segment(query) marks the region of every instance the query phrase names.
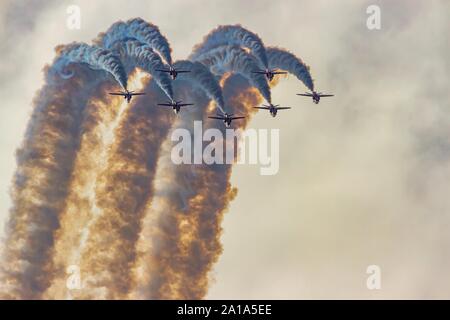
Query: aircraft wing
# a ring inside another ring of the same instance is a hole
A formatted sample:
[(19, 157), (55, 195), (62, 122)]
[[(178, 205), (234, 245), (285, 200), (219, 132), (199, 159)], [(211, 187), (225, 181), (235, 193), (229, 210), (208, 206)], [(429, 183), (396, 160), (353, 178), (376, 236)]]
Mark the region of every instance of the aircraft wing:
[(321, 94), (320, 97), (331, 97), (335, 95), (325, 94)]
[(296, 95), (303, 96), (310, 97), (313, 95), (308, 93), (307, 93), (305, 94), (298, 94)]
[(187, 106), (191, 106), (195, 104), (189, 103), (185, 103), (183, 104), (179, 104), (178, 106), (182, 107)]
[(246, 118), (244, 116), (241, 116), (237, 117), (231, 117), (232, 120), (241, 119)]
[(266, 110), (270, 110), (270, 108), (268, 107), (253, 107), (253, 108)]
[(156, 105), (162, 106), (166, 106), (173, 107), (173, 105), (169, 103), (159, 103)]
[(113, 93), (115, 92), (111, 93), (111, 92), (108, 94), (113, 95), (123, 96), (126, 94), (122, 93)]
[(287, 72), (278, 71), (276, 72), (272, 72), (272, 74), (287, 74)]
[(188, 73), (192, 71), (189, 70), (176, 70), (177, 73)]
[(278, 111), (279, 110), (291, 109), (291, 107), (277, 107)]
[(215, 119), (224, 120), (224, 117), (212, 116), (208, 116), (208, 118)]

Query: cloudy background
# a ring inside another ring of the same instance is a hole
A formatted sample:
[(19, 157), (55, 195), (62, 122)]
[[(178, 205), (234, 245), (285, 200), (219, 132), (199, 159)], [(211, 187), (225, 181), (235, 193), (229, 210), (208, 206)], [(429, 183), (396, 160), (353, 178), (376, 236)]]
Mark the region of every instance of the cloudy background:
[[(116, 21), (139, 16), (159, 26), (172, 44), (174, 60), (187, 57), (193, 47), (216, 25), (239, 23), (260, 35), (266, 45), (275, 45), (289, 49), (310, 65), (317, 89), (335, 93), (336, 97), (322, 100), (317, 106), (307, 99), (294, 95), (306, 89), (292, 76), (283, 78), (273, 92), (273, 101), (293, 108), (274, 119), (261, 111), (250, 123), (250, 128), (280, 128), (280, 172), (274, 176), (260, 176), (258, 166), (235, 166), (232, 179), (239, 192), (225, 218), (223, 239), (224, 253), (212, 273), (213, 281), (208, 298), (244, 299), (379, 298), (450, 298), (450, 138), (449, 23), (450, 1), (356, 1), (237, 1), (183, 1), (179, 0), (151, 1), (4, 1), (0, 3), (0, 211), (1, 233), (11, 204), (8, 190), (15, 167), (14, 153), (22, 139), (31, 110), (31, 100), (43, 82), (42, 67), (53, 59), (55, 45), (75, 41), (89, 41)], [(382, 275), (381, 290), (368, 290), (366, 268), (370, 265), (380, 265)], [(77, 3), (81, 9), (81, 30), (70, 30), (66, 27), (67, 7)], [(371, 3), (381, 7), (381, 30), (368, 30), (366, 9)]]

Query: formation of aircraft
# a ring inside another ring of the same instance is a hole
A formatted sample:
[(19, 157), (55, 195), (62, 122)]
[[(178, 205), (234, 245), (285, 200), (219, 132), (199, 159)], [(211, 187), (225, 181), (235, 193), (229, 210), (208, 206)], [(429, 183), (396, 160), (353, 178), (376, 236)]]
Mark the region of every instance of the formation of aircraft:
[(125, 91), (117, 92), (111, 92), (108, 94), (112, 95), (123, 96), (127, 103), (131, 103), (130, 102), (133, 96), (145, 95), (145, 93), (144, 92), (136, 93), (134, 91), (130, 91), (126, 90)]
[[(300, 96), (312, 97), (314, 104), (318, 104), (320, 100), (320, 98), (325, 97), (332, 97), (335, 95), (331, 94), (324, 94), (320, 92), (313, 91), (310, 93), (307, 92), (303, 94), (296, 94)], [(290, 107), (279, 107), (279, 105), (274, 105), (271, 103), (268, 105), (263, 105), (259, 107), (253, 107), (257, 109), (269, 110), (269, 111), (272, 116), (272, 117), (276, 117), (278, 110), (281, 110), (290, 109)]]
[(168, 69), (155, 69), (160, 72), (164, 72), (169, 74), (173, 80), (175, 80), (179, 73), (185, 73), (192, 72), (189, 70), (178, 70), (171, 66), (170, 65)]
[(252, 73), (264, 74), (270, 82), (271, 81), (272, 81), (275, 75), (280, 74), (287, 74), (287, 72), (282, 71), (278, 71), (274, 69), (267, 69), (265, 70), (260, 70), (252, 71)]
[(213, 119), (222, 120), (225, 125), (227, 128), (230, 127), (233, 120), (242, 119), (246, 117), (242, 116), (234, 116), (234, 114), (222, 113), (224, 114), (217, 114), (217, 116), (208, 116), (208, 118)]
[(320, 92), (312, 91), (312, 93), (296, 94), (300, 96), (312, 97), (314, 103), (318, 104), (320, 100), (321, 97), (331, 97), (335, 95), (331, 94), (323, 94)]
[(291, 109), (290, 107), (279, 107), (279, 105), (274, 105), (271, 103), (268, 105), (264, 105), (264, 104), (260, 107), (255, 107), (253, 108), (258, 109), (269, 110), (270, 114), (274, 117), (276, 117), (278, 110), (282, 110)]
[(172, 108), (176, 115), (177, 114), (178, 114), (181, 108), (182, 107), (191, 106), (195, 104), (189, 103), (182, 103), (182, 101), (180, 100), (178, 101), (172, 101), (164, 103), (158, 103), (159, 106), (163, 106), (172, 107)]
[[(246, 118), (243, 116), (234, 116), (234, 114), (230, 114), (225, 112), (226, 113), (220, 113), (215, 116), (210, 116), (207, 118), (222, 120), (226, 127), (230, 127), (233, 120)], [(172, 100), (172, 101), (156, 104), (159, 106), (164, 106), (171, 107), (177, 115), (183, 107), (195, 105), (192, 103), (183, 103), (181, 100), (177, 101)], [(268, 110), (272, 117), (276, 117), (279, 110), (283, 110), (292, 109), (289, 107), (280, 107), (271, 103), (267, 105), (265, 104), (258, 107), (253, 107), (257, 109)], [(311, 97), (314, 103), (317, 105), (322, 97), (333, 97), (333, 94), (324, 94), (321, 92), (311, 91), (313, 92), (300, 93), (296, 95), (302, 96)], [(274, 76), (278, 74), (286, 74), (287, 72), (274, 69), (267, 69), (263, 70), (256, 70), (251, 72), (253, 73), (264, 74), (269, 81), (273, 80)], [(126, 91), (115, 92), (111, 92), (108, 94), (123, 96), (125, 99), (129, 104), (133, 96), (145, 95), (145, 92), (137, 92), (125, 90)], [(169, 74), (174, 81), (179, 73), (183, 73), (192, 72), (189, 70), (184, 70), (176, 69), (172, 66), (169, 66), (164, 69), (156, 69), (160, 72), (165, 72)]]

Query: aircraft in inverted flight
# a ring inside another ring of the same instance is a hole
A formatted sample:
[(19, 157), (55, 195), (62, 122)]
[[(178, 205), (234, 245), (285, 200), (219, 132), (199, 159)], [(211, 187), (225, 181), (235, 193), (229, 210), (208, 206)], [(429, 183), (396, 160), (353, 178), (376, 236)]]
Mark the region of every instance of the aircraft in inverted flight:
[(175, 80), (179, 73), (185, 73), (192, 72), (189, 70), (178, 70), (171, 66), (169, 66), (169, 69), (156, 69), (157, 71), (164, 72), (169, 74), (173, 80)]
[(182, 101), (180, 100), (178, 101), (172, 101), (165, 103), (158, 103), (159, 106), (165, 106), (172, 107), (173, 111), (174, 109), (175, 114), (178, 114), (181, 108), (182, 107), (195, 105), (191, 103), (182, 103)]
[(146, 94), (144, 92), (136, 93), (134, 91), (130, 91), (126, 90), (125, 91), (117, 92), (111, 92), (108, 94), (113, 95), (123, 96), (125, 100), (126, 100), (129, 104), (133, 96), (144, 95)]
[(312, 97), (314, 103), (318, 104), (320, 100), (321, 97), (331, 97), (335, 95), (331, 94), (323, 94), (320, 92), (318, 92), (312, 91), (312, 93), (298, 94), (297, 95), (301, 96)]
[(242, 116), (234, 116), (234, 114), (231, 114), (226, 113), (222, 114), (217, 114), (217, 116), (208, 116), (208, 118), (220, 120), (222, 120), (227, 128), (231, 126), (231, 122), (234, 120), (238, 119), (242, 119), (246, 117)]
[(262, 70), (252, 71), (252, 73), (264, 74), (270, 82), (271, 82), (275, 75), (280, 74), (287, 74), (287, 72), (282, 71), (278, 71), (274, 69), (265, 69), (267, 70)]
[(290, 107), (277, 107), (280, 105), (274, 105), (271, 103), (268, 105), (264, 105), (264, 103), (262, 107), (253, 107), (257, 109), (269, 110), (270, 114), (274, 117), (276, 117), (278, 110), (282, 110), (291, 109)]

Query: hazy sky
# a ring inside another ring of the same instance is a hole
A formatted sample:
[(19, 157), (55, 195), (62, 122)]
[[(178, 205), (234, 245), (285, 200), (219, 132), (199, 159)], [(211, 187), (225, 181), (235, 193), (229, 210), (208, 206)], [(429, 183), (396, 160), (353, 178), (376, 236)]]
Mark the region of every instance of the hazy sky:
[[(448, 16), (450, 1), (349, 1), (237, 1), (186, 1), (176, 0), (154, 1), (104, 1), (0, 1), (0, 156), (0, 220), (4, 223), (10, 204), (8, 190), (15, 165), (14, 153), (21, 141), (31, 110), (31, 99), (43, 83), (41, 68), (53, 59), (55, 45), (75, 41), (89, 41), (116, 21), (139, 16), (159, 26), (171, 43), (174, 60), (186, 58), (194, 46), (216, 25), (239, 23), (260, 35), (266, 45), (285, 47), (302, 58), (310, 67), (317, 89), (335, 93), (335, 97), (314, 105), (310, 100), (294, 95), (307, 89), (293, 75), (283, 79), (272, 92), (272, 101), (293, 107), (274, 119), (261, 111), (250, 123), (250, 128), (280, 128), (280, 172), (274, 176), (260, 176), (258, 166), (235, 166), (231, 182), (240, 190), (224, 220), (224, 252), (212, 275), (214, 280), (207, 298), (293, 298), (450, 298), (450, 122), (449, 39)], [(366, 268), (370, 265), (380, 265), (382, 275), (381, 290), (367, 290), (366, 285)], [(81, 30), (69, 30), (66, 26), (68, 4), (78, 4), (81, 9)], [(381, 30), (368, 30), (366, 9), (371, 3), (381, 7)]]

